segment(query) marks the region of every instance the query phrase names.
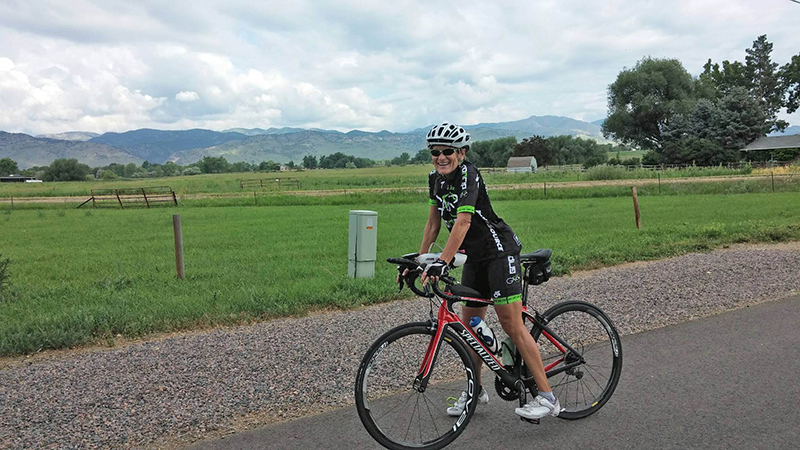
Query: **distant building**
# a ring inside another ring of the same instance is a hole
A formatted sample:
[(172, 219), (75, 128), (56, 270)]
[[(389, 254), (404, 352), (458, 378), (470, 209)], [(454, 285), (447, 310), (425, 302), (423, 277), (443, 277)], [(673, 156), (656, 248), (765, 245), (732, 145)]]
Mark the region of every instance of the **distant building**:
[(800, 149), (800, 134), (784, 136), (768, 136), (759, 138), (749, 144), (741, 150), (742, 152), (761, 151), (768, 151), (782, 149)]
[(0, 182), (42, 182), (33, 177), (29, 177), (18, 175), (11, 174), (10, 176), (0, 177)]
[(537, 172), (538, 168), (537, 162), (534, 156), (525, 156), (523, 157), (513, 157), (509, 158), (507, 165), (507, 171), (510, 173), (533, 173)]

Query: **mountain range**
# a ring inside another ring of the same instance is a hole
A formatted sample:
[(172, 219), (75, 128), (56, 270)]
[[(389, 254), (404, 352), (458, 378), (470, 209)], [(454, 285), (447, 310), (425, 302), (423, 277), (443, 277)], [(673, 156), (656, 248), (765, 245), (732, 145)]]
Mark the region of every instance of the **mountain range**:
[(103, 144), (86, 141), (43, 138), (33, 137), (26, 134), (0, 132), (0, 159), (9, 158), (17, 162), (19, 167), (23, 169), (34, 166), (42, 166), (49, 165), (54, 159), (69, 158), (74, 158), (93, 167), (105, 166), (114, 163), (126, 164), (133, 163), (139, 165), (145, 160), (122, 149)]
[[(119, 133), (110, 132), (101, 135), (77, 131), (35, 137), (23, 134), (0, 132), (0, 158), (12, 158), (21, 168), (48, 165), (56, 158), (73, 158), (95, 167), (113, 163), (163, 163), (170, 161), (183, 165), (195, 162), (206, 156), (224, 157), (230, 162), (244, 161), (254, 163), (271, 160), (285, 164), (291, 160), (298, 162), (306, 155), (322, 156), (338, 152), (377, 160), (393, 158), (404, 152), (413, 154), (423, 147), (425, 135), (430, 127), (423, 127), (409, 132), (397, 133), (387, 131), (371, 132), (356, 130), (345, 132), (331, 130), (292, 128), (236, 128), (220, 131), (201, 129), (167, 131), (150, 129), (140, 129)], [(535, 135), (551, 136), (558, 135), (573, 135), (604, 141), (599, 125), (561, 116), (533, 116), (517, 121), (493, 123), (482, 123), (466, 126), (475, 141), (514, 136), (519, 140)]]
[(786, 136), (800, 134), (800, 126), (796, 125), (795, 126), (791, 126), (786, 128), (783, 132), (774, 132), (769, 134), (768, 136)]

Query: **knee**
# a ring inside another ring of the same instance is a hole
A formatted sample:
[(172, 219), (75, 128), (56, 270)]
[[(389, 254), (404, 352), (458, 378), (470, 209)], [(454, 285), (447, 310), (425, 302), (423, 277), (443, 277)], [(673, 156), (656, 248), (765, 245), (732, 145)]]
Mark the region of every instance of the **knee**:
[(528, 333), (528, 331), (525, 327), (521, 320), (506, 319), (499, 317), (499, 321), (502, 327), (505, 332), (510, 338), (516, 342), (520, 336)]

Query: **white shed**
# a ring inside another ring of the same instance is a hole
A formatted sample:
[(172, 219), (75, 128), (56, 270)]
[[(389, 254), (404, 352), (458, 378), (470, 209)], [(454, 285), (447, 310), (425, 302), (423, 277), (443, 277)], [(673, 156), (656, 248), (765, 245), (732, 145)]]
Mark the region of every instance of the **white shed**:
[(507, 166), (507, 171), (510, 173), (533, 173), (537, 172), (538, 166), (535, 157), (531, 156), (524, 156), (522, 157), (513, 157), (509, 158)]

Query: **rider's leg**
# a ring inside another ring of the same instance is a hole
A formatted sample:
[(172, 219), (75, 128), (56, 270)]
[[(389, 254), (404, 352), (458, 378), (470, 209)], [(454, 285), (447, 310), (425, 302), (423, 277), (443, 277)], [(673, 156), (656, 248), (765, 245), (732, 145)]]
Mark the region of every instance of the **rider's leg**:
[[(487, 307), (471, 307), (464, 305), (462, 309), (462, 320), (468, 327), (471, 317), (477, 316), (485, 319)], [(449, 416), (459, 416), (463, 411), (466, 404), (467, 396), (465, 390), (457, 401), (450, 407), (446, 410)], [(481, 371), (483, 362), (477, 354), (470, 348), (471, 357), (475, 363), (477, 385), (482, 387), (481, 380)], [(481, 392), (479, 388), (475, 393), (475, 398), (477, 398), (478, 404), (485, 404), (489, 402), (488, 394), (484, 388)]]
[(536, 383), (538, 390), (550, 393), (551, 389), (549, 383), (545, 374), (540, 352), (538, 346), (526, 328), (522, 319), (522, 305), (521, 301), (513, 301), (515, 302), (494, 306), (500, 323), (505, 332), (513, 341), (520, 353), (526, 365), (531, 371), (533, 377)]
[[(484, 320), (487, 312), (487, 307), (471, 307), (464, 305), (462, 308), (462, 321), (469, 326), (470, 318), (477, 316)], [(475, 363), (477, 383), (478, 386), (482, 386), (481, 382), (482, 362), (481, 358), (470, 348), (470, 352)]]
[[(486, 270), (485, 263), (468, 261), (463, 267), (461, 282), (463, 286), (472, 288), (479, 292), (484, 299), (489, 297), (488, 270)], [(484, 320), (486, 316), (487, 306), (479, 306), (482, 304), (475, 302), (467, 302), (463, 305), (462, 312), (462, 320), (468, 327), (471, 317), (477, 316)], [(479, 356), (475, 352), (470, 349), (471, 354), (476, 367), (478, 386), (482, 386), (481, 381), (481, 371), (483, 363)]]

